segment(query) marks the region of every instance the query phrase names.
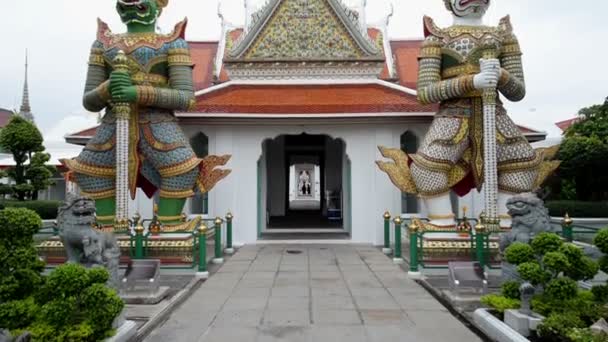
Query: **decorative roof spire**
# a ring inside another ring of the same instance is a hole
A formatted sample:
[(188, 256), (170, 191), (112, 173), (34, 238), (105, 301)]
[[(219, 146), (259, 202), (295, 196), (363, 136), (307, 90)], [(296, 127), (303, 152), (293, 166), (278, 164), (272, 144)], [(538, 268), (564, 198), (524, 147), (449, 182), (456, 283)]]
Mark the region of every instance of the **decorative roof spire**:
[(33, 115), (31, 111), (29, 96), (28, 75), (28, 57), (27, 50), (26, 48), (25, 61), (25, 74), (23, 92), (22, 99), (22, 103), (20, 108), (19, 115), (31, 122), (35, 121), (34, 120)]

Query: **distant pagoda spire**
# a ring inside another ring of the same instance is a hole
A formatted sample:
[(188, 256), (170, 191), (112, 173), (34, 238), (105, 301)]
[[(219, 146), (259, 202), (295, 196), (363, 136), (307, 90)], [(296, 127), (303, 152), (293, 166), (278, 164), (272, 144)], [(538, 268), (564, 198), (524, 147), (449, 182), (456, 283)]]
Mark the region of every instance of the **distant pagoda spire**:
[(26, 49), (25, 60), (25, 73), (23, 90), (22, 99), (22, 103), (18, 114), (22, 117), (31, 122), (34, 122), (34, 118), (31, 111), (29, 95), (28, 76), (28, 54)]

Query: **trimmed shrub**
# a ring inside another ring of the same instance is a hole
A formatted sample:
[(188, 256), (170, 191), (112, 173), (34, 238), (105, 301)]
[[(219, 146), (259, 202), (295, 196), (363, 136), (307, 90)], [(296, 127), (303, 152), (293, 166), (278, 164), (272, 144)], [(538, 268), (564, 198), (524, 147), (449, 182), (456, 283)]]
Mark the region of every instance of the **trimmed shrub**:
[(552, 271), (554, 275), (558, 274), (565, 271), (570, 268), (570, 263), (567, 257), (563, 253), (557, 252), (550, 252), (543, 255), (542, 262), (546, 269)]
[(563, 244), (563, 240), (558, 235), (553, 233), (544, 232), (539, 234), (532, 240), (531, 245), (534, 251), (537, 255), (542, 256), (549, 252), (554, 252), (558, 251)]
[(542, 324), (538, 328), (538, 333), (542, 340), (543, 341), (559, 342), (560, 341), (568, 341), (567, 334), (571, 332), (575, 328), (586, 328), (585, 324), (575, 313), (560, 313), (558, 314), (552, 314), (544, 320)]
[(608, 228), (599, 231), (597, 235), (595, 237), (593, 241), (593, 244), (601, 251), (606, 254), (608, 254)]
[(47, 220), (52, 220), (57, 218), (58, 208), (62, 205), (62, 201), (12, 201), (4, 200), (0, 202), (0, 209), (9, 208), (9, 207), (16, 208), (26, 208), (32, 210), (38, 214), (42, 219)]
[(603, 218), (608, 217), (608, 202), (594, 202), (572, 201), (547, 201), (545, 205), (549, 211), (549, 214), (554, 217), (564, 217), (566, 213), (571, 217), (578, 218)]
[(505, 257), (506, 261), (510, 263), (510, 264), (519, 265), (526, 262), (530, 262), (535, 260), (534, 251), (530, 245), (520, 242), (515, 242), (508, 247), (505, 251)]
[(518, 301), (521, 297), (519, 287), (520, 289), (520, 283), (516, 281), (508, 281), (504, 283), (503, 283), (501, 287), (501, 294), (507, 298), (514, 299), (518, 299)]
[(33, 298), (28, 298), (30, 299), (13, 301), (0, 304), (0, 327), (11, 330), (26, 328), (34, 319), (37, 313), (38, 308), (34, 302)]
[(33, 236), (40, 228), (42, 223), (38, 215), (30, 210), (22, 208), (9, 208), (0, 211), (0, 275), (0, 303), (5, 302), (24, 299), (30, 296), (42, 282), (42, 278), (40, 274), (44, 268), (44, 263), (40, 261), (34, 246)]
[(524, 280), (528, 281), (534, 285), (544, 284), (550, 277), (551, 275), (542, 269), (541, 265), (536, 262), (528, 262), (521, 264), (517, 267), (517, 271)]
[(569, 278), (561, 277), (550, 281), (547, 285), (545, 289), (545, 294), (550, 298), (554, 300), (566, 300), (574, 298), (577, 296), (578, 285), (577, 282)]
[(493, 309), (502, 315), (505, 310), (516, 309), (520, 308), (521, 304), (520, 300), (508, 298), (507, 297), (495, 294), (491, 294), (481, 297), (481, 303), (488, 307)]
[(591, 291), (593, 295), (595, 301), (601, 303), (607, 303), (608, 301), (608, 285), (598, 285), (592, 287)]

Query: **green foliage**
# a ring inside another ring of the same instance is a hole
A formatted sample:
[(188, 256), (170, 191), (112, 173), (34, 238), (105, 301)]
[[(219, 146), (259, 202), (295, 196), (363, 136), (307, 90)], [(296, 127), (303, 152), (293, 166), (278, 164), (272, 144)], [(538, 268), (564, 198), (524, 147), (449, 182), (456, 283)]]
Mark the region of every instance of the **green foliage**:
[(569, 341), (576, 342), (604, 342), (608, 341), (608, 335), (604, 334), (596, 334), (589, 328), (583, 328), (585, 329), (577, 328), (572, 328), (567, 334)]
[(608, 202), (604, 201), (594, 202), (589, 202), (570, 200), (561, 200), (559, 201), (548, 201), (544, 204), (548, 210), (550, 215), (556, 217), (564, 217), (567, 213), (570, 217), (581, 218), (602, 218), (608, 216)]
[(607, 303), (608, 301), (608, 285), (598, 285), (592, 287), (591, 291), (593, 294), (594, 300), (600, 303)]
[[(7, 125), (0, 133), (0, 147), (12, 153), (15, 163), (15, 167), (9, 169), (7, 175), (15, 181), (15, 185), (12, 186), (10, 191), (19, 200), (31, 199), (36, 200), (38, 196), (38, 191), (46, 189), (54, 183), (50, 179), (56, 171), (56, 167), (45, 165), (50, 159), (50, 155), (42, 152), (45, 150), (41, 133), (34, 124), (18, 116), (14, 116)], [(10, 193), (6, 189), (5, 194)]]
[(520, 283), (516, 281), (508, 281), (504, 283), (503, 283), (501, 287), (501, 292), (504, 297), (512, 299), (520, 299), (521, 297), (519, 287), (520, 289)]
[(542, 262), (546, 269), (552, 272), (556, 275), (569, 269), (571, 266), (567, 257), (563, 253), (557, 252), (548, 252), (542, 257)]
[(40, 228), (42, 223), (39, 217), (33, 212), (29, 210), (20, 208), (11, 208), (0, 210), (0, 275), (0, 303), (16, 300), (24, 299), (30, 296), (34, 291), (42, 282), (42, 278), (40, 275), (44, 267), (44, 263), (40, 261), (34, 246), (33, 236)]
[(50, 161), (50, 154), (42, 152), (36, 152), (31, 158), (30, 162), (26, 170), (25, 176), (32, 187), (31, 198), (33, 200), (37, 200), (38, 196), (38, 191), (44, 190), (55, 184), (51, 179), (56, 171), (56, 167), (45, 164)]
[(86, 269), (78, 264), (73, 264), (69, 263), (56, 268), (47, 278), (37, 297), (37, 301), (40, 303), (44, 303), (49, 298), (65, 298), (78, 295), (88, 287), (91, 283)]
[(576, 184), (576, 192), (578, 200), (595, 201), (608, 199), (608, 174), (604, 171), (608, 166), (608, 161), (605, 157), (608, 153), (608, 98), (603, 104), (581, 109), (579, 115), (582, 119), (567, 130), (559, 151), (557, 157), (562, 163), (558, 172), (560, 177)]
[(608, 273), (608, 255), (605, 255), (601, 257), (598, 262), (599, 266), (599, 269), (603, 271), (604, 273)]
[(521, 264), (517, 267), (517, 271), (524, 280), (528, 281), (534, 285), (544, 284), (550, 278), (551, 274), (544, 270), (539, 263), (535, 262), (527, 262)]
[(33, 321), (36, 315), (38, 308), (34, 302), (33, 298), (27, 298), (29, 299), (12, 301), (0, 304), (0, 327), (11, 330), (26, 328), (32, 320)]
[[(13, 116), (9, 122), (0, 132), (0, 146), (6, 150), (18, 156), (31, 152), (41, 151), (43, 140), (42, 135), (35, 125), (19, 116)], [(28, 155), (24, 155), (22, 159), (14, 161), (18, 162), (25, 162)]]
[(124, 306), (123, 301), (116, 294), (114, 290), (108, 288), (102, 284), (94, 284), (85, 290), (82, 296), (82, 300), (81, 305), (87, 309), (87, 321), (92, 326), (94, 331), (97, 336), (105, 336), (106, 332), (111, 330), (113, 321), (120, 313)]
[(58, 337), (57, 341), (95, 341), (103, 339), (112, 331), (112, 324), (114, 320), (122, 310), (124, 306), (123, 302), (113, 289), (106, 287), (105, 282), (110, 278), (107, 270), (101, 267), (88, 269), (76, 264), (64, 264), (53, 271), (47, 278), (45, 283), (36, 295), (36, 301), (41, 307), (39, 315), (34, 325), (40, 323), (46, 328), (51, 327), (54, 331), (56, 336), (62, 336), (63, 340)]
[[(3, 197), (7, 195), (11, 195), (15, 192), (13, 192), (13, 188), (11, 186), (4, 184), (0, 184), (0, 197)], [(3, 176), (2, 178), (4, 178)]]
[(593, 279), (599, 270), (599, 265), (595, 261), (588, 257), (584, 257), (575, 263), (571, 263), (571, 267), (563, 274), (575, 280), (589, 280)]
[(522, 303), (518, 300), (495, 294), (489, 294), (481, 297), (481, 303), (488, 307), (493, 309), (502, 314), (503, 314), (505, 310), (514, 309), (519, 309)]
[(539, 234), (532, 240), (531, 245), (534, 251), (537, 255), (542, 256), (549, 252), (553, 252), (558, 251), (563, 243), (562, 239), (556, 234), (547, 232), (544, 232)]
[(4, 201), (0, 201), (0, 209), (9, 207), (22, 208), (27, 208), (32, 210), (36, 212), (41, 218), (45, 220), (57, 219), (58, 209), (63, 203), (60, 201), (10, 201), (6, 200)]
[(505, 257), (508, 262), (515, 265), (519, 265), (526, 262), (530, 262), (535, 260), (534, 251), (530, 245), (523, 243), (519, 242), (515, 242), (508, 247), (505, 251)]
[(53, 300), (48, 302), (41, 306), (40, 316), (39, 319), (44, 322), (56, 328), (71, 325), (74, 319), (73, 314), (77, 309), (78, 304), (74, 295), (66, 298), (57, 297)]
[(88, 323), (83, 323), (73, 326), (68, 330), (66, 331), (65, 336), (66, 341), (75, 342), (86, 342), (95, 340), (95, 333), (93, 327)]
[(575, 298), (577, 295), (578, 286), (577, 282), (569, 278), (563, 277), (551, 280), (547, 285), (545, 289), (545, 294), (551, 298), (555, 300), (565, 300)]
[(593, 244), (603, 253), (608, 254), (608, 229), (601, 229), (595, 237), (593, 241)]
[(544, 320), (538, 328), (538, 333), (542, 340), (555, 342), (564, 341), (569, 341), (567, 335), (573, 328), (586, 328), (585, 323), (574, 313), (561, 313), (557, 314), (552, 314)]

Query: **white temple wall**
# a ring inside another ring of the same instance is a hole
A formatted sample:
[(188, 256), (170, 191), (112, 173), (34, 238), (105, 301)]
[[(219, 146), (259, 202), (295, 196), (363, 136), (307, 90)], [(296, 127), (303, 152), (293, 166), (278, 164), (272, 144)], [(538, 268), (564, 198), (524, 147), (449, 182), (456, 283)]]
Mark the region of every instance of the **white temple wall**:
[[(232, 169), (232, 173), (212, 190), (209, 196), (209, 217), (224, 216), (230, 211), (234, 214), (234, 235), (235, 243), (252, 243), (258, 240), (258, 226), (266, 227), (265, 214), (258, 218), (258, 211), (266, 212), (267, 181), (274, 178), (267, 178), (262, 143), (266, 140), (287, 134), (292, 135), (305, 133), (327, 135), (335, 139), (342, 139), (346, 145), (346, 156), (351, 164), (351, 197), (352, 209), (343, 211), (345, 226), (351, 223), (350, 231), (352, 241), (379, 245), (383, 243), (382, 215), (387, 210), (395, 217), (401, 210), (401, 195), (384, 173), (378, 170), (375, 161), (383, 159), (376, 146), (381, 145), (395, 147), (400, 146), (400, 136), (408, 130), (422, 139), (428, 128), (428, 123), (421, 121), (408, 122), (402, 118), (387, 123), (367, 122), (331, 124), (277, 124), (263, 123), (255, 124), (211, 123), (183, 124), (183, 130), (189, 138), (200, 132), (205, 133), (209, 139), (209, 153), (218, 155), (231, 154), (232, 157), (226, 168)], [(469, 214), (479, 215), (483, 208), (483, 196), (474, 191), (459, 200), (459, 209), (467, 205)], [(139, 211), (145, 219), (152, 216), (152, 202), (139, 190), (137, 199), (131, 203), (131, 214)], [(426, 210), (421, 203), (419, 216), (426, 216)], [(258, 161), (262, 174), (258, 183)], [(348, 181), (342, 177), (338, 177), (343, 183)], [(327, 151), (332, 156), (337, 151)], [(345, 190), (348, 184), (343, 184)], [(185, 210), (189, 210), (188, 204)]]

